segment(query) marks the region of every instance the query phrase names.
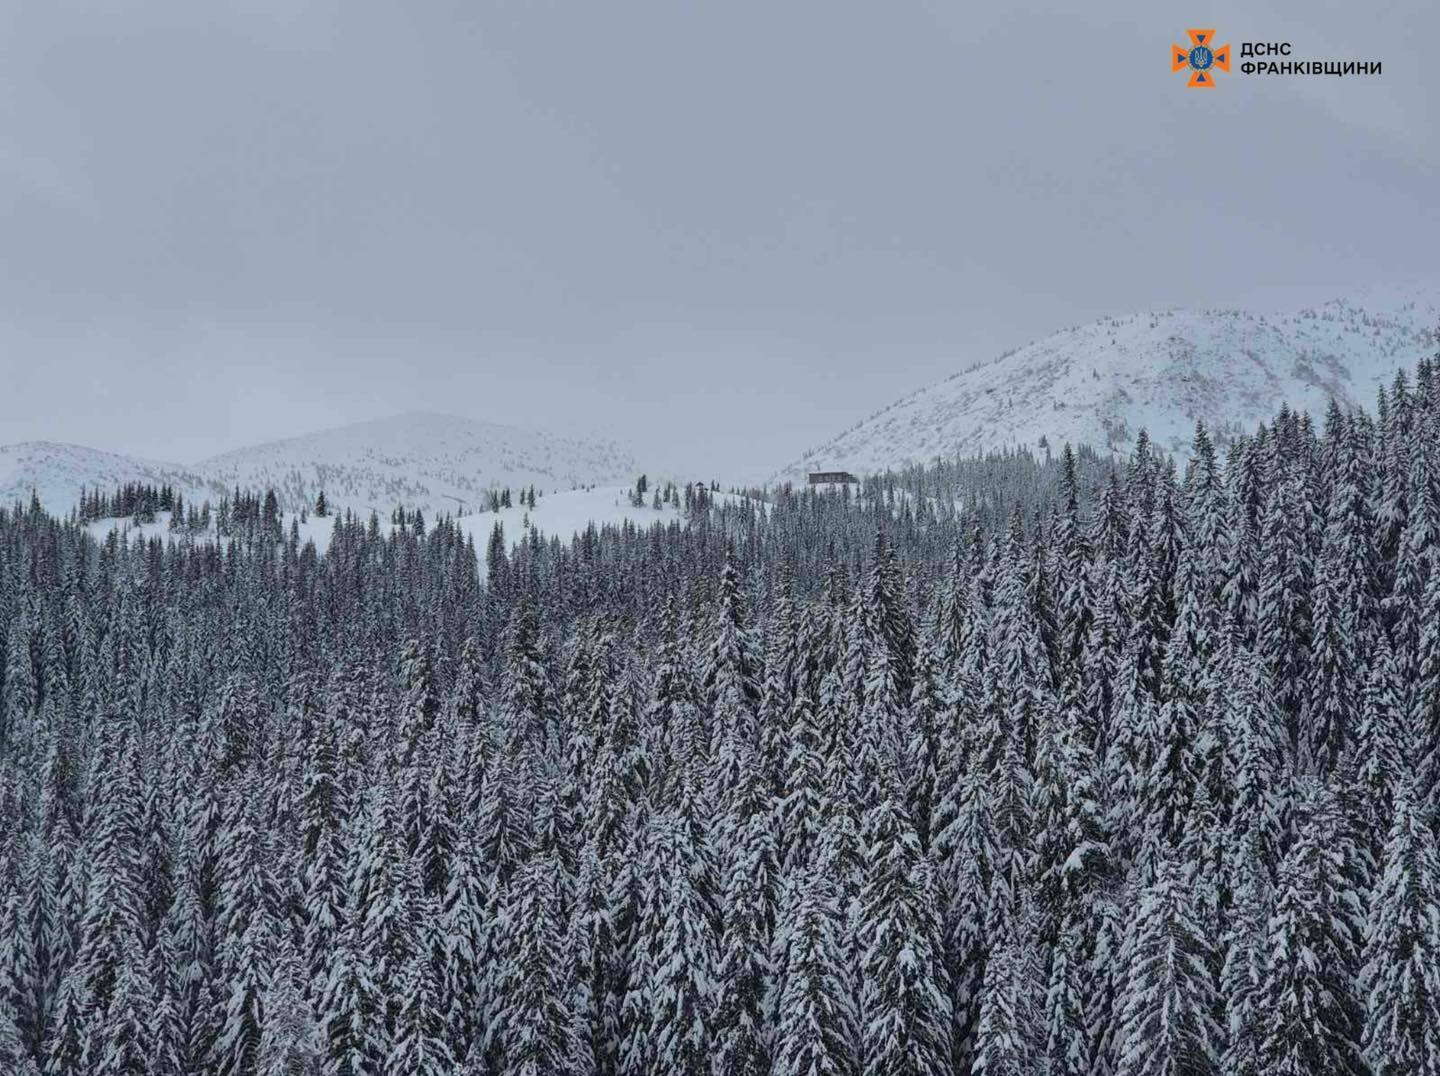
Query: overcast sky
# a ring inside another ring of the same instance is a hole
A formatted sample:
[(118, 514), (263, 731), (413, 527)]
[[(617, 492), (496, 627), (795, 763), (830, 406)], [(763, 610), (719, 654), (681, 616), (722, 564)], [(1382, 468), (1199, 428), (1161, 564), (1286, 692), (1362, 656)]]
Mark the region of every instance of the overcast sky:
[[(1279, 305), (1436, 272), (1440, 186), (1440, 4), (1408, 3), (1034, 3), (883, 0), (453, 0), (0, 1), (0, 443), (45, 437), (185, 462), (243, 444), (416, 408), (629, 440), (653, 467), (761, 476), (899, 396), (1006, 349), (1098, 316), (1162, 306)], [(1168, 51), (1199, 18), (1226, 40), (1290, 40), (1297, 58), (1383, 61), (1380, 77), (1221, 77), (1214, 92), (1185, 91)]]

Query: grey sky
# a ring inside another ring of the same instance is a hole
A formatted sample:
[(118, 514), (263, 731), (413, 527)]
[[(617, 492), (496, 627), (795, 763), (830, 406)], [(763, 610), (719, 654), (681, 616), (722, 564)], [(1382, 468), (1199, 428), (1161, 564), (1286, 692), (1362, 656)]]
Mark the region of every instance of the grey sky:
[[(1324, 297), (1357, 284), (1433, 274), (1440, 237), (1440, 71), (1429, 54), (1440, 35), (1440, 7), (1431, 3), (1107, 3), (1095, 5), (821, 0), (411, 2), (220, 0), (139, 3), (0, 0), (0, 442), (49, 437), (179, 461), (332, 424), (417, 408), (628, 439), (652, 466), (760, 476), (899, 395), (1062, 326), (1151, 306), (1272, 305)], [(1368, 78), (1224, 76), (1214, 92), (1184, 91), (1167, 51), (1200, 18), (1225, 40), (1291, 40), (1298, 58), (1383, 60), (1384, 74)]]

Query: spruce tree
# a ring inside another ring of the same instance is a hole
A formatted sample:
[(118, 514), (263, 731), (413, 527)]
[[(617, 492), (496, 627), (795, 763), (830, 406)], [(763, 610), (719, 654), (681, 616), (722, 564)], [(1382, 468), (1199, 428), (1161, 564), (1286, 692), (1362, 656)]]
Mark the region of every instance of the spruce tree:
[(1044, 1050), (1043, 1002), (1045, 985), (1041, 978), (1034, 948), (1018, 913), (1012, 913), (987, 960), (980, 998), (980, 1013), (972, 1072), (986, 1076), (1022, 1076), (1036, 1071)]
[(1401, 1073), (1440, 1074), (1440, 861), (1433, 835), (1415, 801), (1414, 782), (1406, 782), (1397, 793), (1379, 880), (1371, 898), (1358, 987), (1366, 1007), (1362, 1045), (1366, 1060), (1376, 1076), (1397, 1076)]
[(725, 928), (721, 937), (713, 1023), (716, 1043), (713, 1070), (720, 1076), (757, 1076), (770, 1071), (772, 1046), (767, 1019), (769, 1008), (767, 995), (773, 976), (769, 958), (774, 920), (773, 902), (767, 889), (775, 873), (771, 814), (757, 811), (740, 833), (741, 847), (736, 850), (726, 884), (723, 914)]
[(1356, 916), (1358, 900), (1351, 880), (1357, 852), (1346, 840), (1336, 795), (1324, 786), (1312, 783), (1303, 802), (1296, 836), (1279, 869), (1274, 907), (1268, 926), (1268, 952), (1263, 991), (1267, 1028), (1261, 1050), (1266, 1072), (1287, 1076), (1316, 1072), (1363, 1073), (1359, 1042), (1363, 1010), (1353, 988), (1359, 961)]
[(784, 908), (779, 926), (779, 946), (784, 955), (780, 973), (780, 996), (773, 1072), (778, 1076), (854, 1076), (859, 1072), (858, 1055), (860, 1036), (851, 973), (845, 959), (840, 937), (845, 923), (834, 887), (823, 874), (811, 873), (795, 885), (793, 895)]
[(1215, 1016), (1218, 1007), (1212, 969), (1213, 951), (1195, 912), (1195, 896), (1178, 863), (1168, 857), (1159, 864), (1155, 880), (1143, 892), (1134, 916), (1135, 930), (1122, 1013), (1118, 1076), (1193, 1076), (1217, 1072), (1223, 1037)]
[(862, 988), (860, 1003), (863, 1051), (862, 1072), (869, 1076), (895, 1072), (934, 1076), (948, 1071), (951, 1016), (950, 986), (945, 963), (941, 923), (936, 912), (936, 890), (930, 865), (922, 853), (912, 824), (892, 798), (885, 798), (865, 818), (865, 882), (860, 894), (858, 929)]

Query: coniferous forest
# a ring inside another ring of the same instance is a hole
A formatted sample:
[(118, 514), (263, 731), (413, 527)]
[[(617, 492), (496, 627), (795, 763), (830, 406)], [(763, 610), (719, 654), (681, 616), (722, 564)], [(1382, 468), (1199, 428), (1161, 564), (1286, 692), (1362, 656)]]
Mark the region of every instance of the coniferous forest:
[(17, 1076), (583, 1074), (840, 1076), (1440, 1073), (1440, 369), (1428, 361), (1382, 394), (1373, 413), (1288, 414), (1220, 449), (1201, 428), (1183, 467), (1141, 443), (1125, 462), (1068, 450), (1052, 460), (1012, 454), (873, 477), (861, 487), (694, 499), (687, 522), (590, 530), (571, 541), (498, 535), (480, 552), (453, 520), (412, 518), (394, 530), (338, 512), (323, 556), (274, 519), (237, 517), (219, 540), (182, 533), (129, 544), (22, 505), (0, 512), (0, 1068)]

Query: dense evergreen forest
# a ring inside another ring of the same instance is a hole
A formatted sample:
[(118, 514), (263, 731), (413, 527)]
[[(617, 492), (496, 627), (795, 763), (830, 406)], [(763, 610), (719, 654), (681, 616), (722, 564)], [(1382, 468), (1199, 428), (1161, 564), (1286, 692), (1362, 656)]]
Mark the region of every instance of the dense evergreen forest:
[[(1375, 413), (1288, 414), (1219, 450), (1201, 428), (1183, 470), (1144, 445), (1120, 465), (1086, 452), (962, 461), (869, 479), (862, 488), (687, 497), (689, 521), (476, 548), (454, 521), (406, 515), (396, 529), (340, 513), (326, 554), (300, 542), (259, 491), (243, 495), (222, 536), (96, 542), (82, 524), (20, 505), (0, 515), (0, 1071), (20, 1076), (580, 1074), (843, 1076), (1440, 1073), (1440, 568), (1440, 370), (1428, 360), (1382, 395)], [(147, 513), (161, 501), (132, 491), (86, 504)]]

